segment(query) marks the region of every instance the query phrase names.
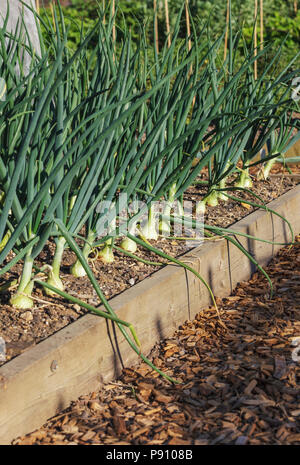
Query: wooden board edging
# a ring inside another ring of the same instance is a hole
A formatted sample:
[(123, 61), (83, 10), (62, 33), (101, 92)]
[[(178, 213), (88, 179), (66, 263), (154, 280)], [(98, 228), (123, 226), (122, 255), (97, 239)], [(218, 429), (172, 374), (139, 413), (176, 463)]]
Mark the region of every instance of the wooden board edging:
[[(0, 444), (10, 444), (13, 439), (39, 428), (46, 420), (68, 406), (71, 401), (100, 387), (102, 382), (110, 381), (118, 376), (122, 367), (118, 353), (120, 353), (125, 367), (138, 362), (137, 356), (110, 323), (94, 315), (87, 314), (7, 363), (0, 368)], [(187, 319), (191, 319), (203, 308), (211, 303), (207, 290), (193, 274), (175, 266), (167, 266), (109, 301), (120, 318), (133, 324), (142, 343), (143, 353), (147, 354), (157, 341), (172, 334), (177, 327)], [(224, 240), (213, 242), (207, 242), (183, 256), (184, 261), (194, 267), (210, 284), (216, 296), (221, 297), (228, 296), (237, 283), (248, 279), (254, 270), (249, 260), (236, 248)], [(249, 215), (235, 224), (231, 229), (278, 242), (288, 242), (290, 238), (288, 227), (279, 217), (263, 210), (259, 210)], [(295, 233), (300, 232), (300, 184), (293, 189), (269, 204), (270, 208), (286, 217), (291, 223)], [(266, 264), (280, 247), (239, 237), (240, 241), (255, 257), (262, 265)]]

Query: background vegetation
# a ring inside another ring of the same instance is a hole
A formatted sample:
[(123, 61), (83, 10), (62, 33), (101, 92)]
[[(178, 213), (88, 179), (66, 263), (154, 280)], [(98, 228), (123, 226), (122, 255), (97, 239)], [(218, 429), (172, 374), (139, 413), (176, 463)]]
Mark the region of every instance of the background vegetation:
[[(265, 56), (266, 60), (270, 60), (278, 48), (285, 40), (281, 64), (282, 68), (296, 55), (300, 47), (300, 10), (297, 5), (298, 1), (290, 0), (264, 0), (263, 6), (264, 10), (264, 43), (271, 41), (273, 45), (269, 54)], [(147, 37), (147, 42), (151, 43), (154, 39), (153, 12), (153, 0), (139, 0), (135, 1), (117, 0), (116, 4), (118, 5), (116, 21), (117, 29), (117, 42), (122, 41), (125, 23), (130, 30), (134, 41), (138, 43), (140, 35), (140, 26), (142, 25)], [(104, 4), (108, 5), (109, 1), (95, 0), (69, 0), (70, 5), (63, 7), (66, 23), (70, 28), (68, 46), (75, 49), (80, 41), (80, 34), (84, 35), (92, 26)], [(226, 0), (207, 1), (203, 0), (189, 0), (190, 12), (198, 33), (208, 21), (210, 28), (211, 34), (217, 36), (223, 33), (226, 21)], [(246, 0), (242, 2), (234, 0), (232, 4), (232, 20), (234, 29), (241, 28), (246, 38), (250, 44), (254, 17), (254, 0)], [(166, 30), (164, 0), (158, 0), (158, 28), (159, 44), (161, 48), (166, 40)], [(177, 14), (184, 0), (168, 0), (171, 32), (174, 28)], [(181, 37), (184, 38), (186, 33), (186, 24), (183, 16), (181, 24)], [(49, 1), (46, 10), (42, 8), (41, 12), (43, 17), (49, 12)], [(258, 20), (258, 38), (260, 35), (260, 25)], [(82, 24), (82, 29), (78, 28), (78, 24)], [(40, 3), (45, 5), (45, 1)]]

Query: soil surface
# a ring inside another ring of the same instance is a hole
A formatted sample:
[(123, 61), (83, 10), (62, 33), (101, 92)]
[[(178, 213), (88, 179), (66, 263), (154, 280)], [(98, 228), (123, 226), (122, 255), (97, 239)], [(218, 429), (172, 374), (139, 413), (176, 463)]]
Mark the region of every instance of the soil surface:
[[(35, 287), (33, 295), (36, 304), (32, 310), (21, 311), (9, 306), (9, 300), (16, 287), (12, 287), (6, 291), (0, 293), (0, 335), (6, 342), (6, 362), (80, 317), (87, 312), (83, 308), (76, 304), (71, 303), (59, 297), (47, 297), (41, 288)], [(142, 263), (125, 255), (121, 252), (115, 251), (115, 263), (107, 265), (98, 259), (89, 261), (104, 294), (108, 299), (120, 293), (150, 275), (162, 267)], [(61, 275), (66, 292), (94, 306), (100, 305), (96, 294), (87, 277), (76, 278), (69, 273), (69, 267), (74, 261), (74, 254), (67, 248), (64, 253)], [(268, 203), (286, 192), (297, 184), (298, 180), (286, 175), (280, 163), (274, 167), (272, 172), (274, 176), (267, 181), (256, 181), (254, 176), (252, 191), (261, 197), (264, 203)], [(244, 203), (229, 200), (225, 202), (221, 201), (217, 207), (208, 207), (205, 216), (206, 224), (225, 227), (229, 226), (252, 212), (255, 208)], [(164, 237), (152, 244), (172, 256), (179, 256), (188, 251), (185, 241), (169, 240)], [(51, 263), (54, 250), (54, 243), (48, 243), (44, 250), (35, 261), (36, 265), (41, 267), (46, 263)], [(0, 286), (6, 283), (19, 278), (22, 270), (22, 264), (20, 263), (15, 266), (5, 275), (0, 278)], [(140, 247), (136, 253), (141, 258), (155, 262), (166, 263), (164, 259)], [(197, 201), (202, 198), (203, 192), (200, 187), (194, 187), (189, 189), (186, 195), (187, 200)], [(230, 193), (245, 200), (258, 201), (248, 193), (235, 191)], [(292, 170), (296, 174), (300, 172), (299, 166), (293, 166)], [(206, 176), (204, 171), (201, 179), (205, 180)], [(4, 363), (0, 361), (0, 365)]]
[(62, 413), (52, 418), (40, 429), (22, 438), (16, 439), (12, 444), (72, 444), (185, 445), (247, 444), (251, 445), (270, 444), (300, 445), (300, 236), (296, 236), (295, 246), (282, 248), (266, 268), (273, 282), (275, 294), (270, 300), (267, 280), (259, 273), (255, 273), (248, 282), (240, 282), (230, 297), (218, 301), (221, 319), (219, 320), (214, 309), (204, 309), (191, 321), (187, 321), (179, 327), (172, 337), (162, 341), (153, 348), (150, 358), (160, 369), (182, 384), (172, 385), (143, 363), (136, 367), (124, 369), (121, 378), (115, 382), (101, 386), (99, 391), (81, 397)]

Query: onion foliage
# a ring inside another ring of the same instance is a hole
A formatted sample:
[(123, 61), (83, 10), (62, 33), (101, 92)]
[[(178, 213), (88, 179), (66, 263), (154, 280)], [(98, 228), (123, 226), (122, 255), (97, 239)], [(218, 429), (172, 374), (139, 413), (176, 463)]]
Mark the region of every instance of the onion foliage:
[[(208, 25), (198, 35), (193, 24), (191, 35), (184, 40), (179, 35), (183, 6), (178, 14), (171, 41), (158, 53), (154, 44), (149, 44), (141, 27), (139, 46), (134, 45), (129, 30), (123, 25), (123, 42), (116, 50), (113, 38), (114, 17), (106, 12), (106, 22), (100, 17), (87, 35), (82, 34), (79, 46), (75, 51), (68, 49), (68, 33), (59, 4), (52, 18), (43, 19), (36, 15), (41, 46), (38, 54), (33, 48), (28, 30), (26, 50), (31, 57), (30, 69), (24, 69), (19, 57), (24, 46), (20, 26), (13, 34), (7, 30), (7, 17), (0, 31), (0, 76), (6, 87), (6, 95), (0, 102), (0, 262), (2, 275), (19, 261), (23, 260), (23, 272), (16, 292), (11, 298), (11, 304), (18, 308), (31, 308), (34, 304), (32, 293), (35, 285), (43, 286), (49, 295), (57, 294), (72, 301), (65, 291), (60, 275), (63, 253), (66, 247), (74, 251), (74, 262), (69, 271), (76, 276), (88, 276), (106, 310), (100, 315), (114, 320), (133, 349), (152, 365), (141, 353), (140, 344), (131, 324), (118, 319), (102, 292), (88, 264), (90, 253), (95, 250), (100, 258), (108, 264), (114, 260), (113, 249), (117, 248), (133, 256), (138, 247), (145, 247), (179, 266), (188, 267), (179, 260), (164, 254), (154, 246), (159, 235), (170, 236), (177, 223), (184, 221), (192, 227), (202, 229), (207, 237), (222, 236), (239, 248), (260, 270), (265, 272), (238, 241), (233, 231), (196, 223), (194, 218), (185, 218), (183, 199), (186, 190), (198, 181), (203, 168), (208, 171), (206, 193), (197, 205), (197, 212), (203, 213), (207, 205), (214, 206), (230, 197), (228, 190), (251, 189), (250, 167), (261, 162), (263, 177), (267, 177), (274, 160), (283, 155), (300, 136), (299, 121), (294, 115), (298, 105), (291, 98), (290, 83), (299, 73), (299, 54), (283, 71), (275, 73), (281, 54), (281, 48), (255, 80), (253, 70), (255, 61), (265, 59), (268, 45), (262, 50), (247, 46), (241, 31), (233, 31), (229, 22), (228, 53), (224, 62), (220, 62), (220, 50), (224, 42), (224, 34), (212, 39)], [(46, 282), (36, 277), (34, 261), (50, 240), (56, 244), (52, 263), (45, 264), (42, 271), (47, 275)], [(228, 185), (228, 177), (236, 172), (238, 177), (235, 185)], [(266, 145), (269, 152), (258, 161), (257, 155)], [(214, 298), (208, 285), (195, 270), (189, 268), (204, 284)], [(243, 61), (236, 59), (236, 50), (244, 49)], [(156, 211), (155, 205), (163, 200), (163, 211)], [(48, 33), (45, 40), (41, 31), (41, 24)], [(86, 309), (96, 312), (94, 308), (80, 302)], [(91, 40), (94, 46), (92, 52), (87, 53)], [(122, 250), (115, 244), (120, 240)], [(258, 200), (255, 205), (264, 207)]]

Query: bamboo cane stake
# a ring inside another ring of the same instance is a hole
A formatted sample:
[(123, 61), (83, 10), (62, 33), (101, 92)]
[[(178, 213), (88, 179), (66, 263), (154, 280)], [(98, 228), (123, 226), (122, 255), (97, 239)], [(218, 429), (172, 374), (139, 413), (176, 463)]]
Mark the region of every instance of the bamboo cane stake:
[(260, 49), (263, 50), (264, 31), (264, 25), (263, 21), (264, 17), (263, 12), (263, 0), (260, 0)]
[[(115, 17), (114, 19), (113, 17), (113, 21), (112, 36), (114, 45), (115, 47), (116, 39), (116, 32)], [(115, 13), (115, 0), (112, 0), (112, 16), (114, 17)]]
[[(254, 22), (255, 20), (254, 29), (254, 56), (257, 56), (257, 21), (256, 23), (258, 7), (258, 2), (259, 1), (255, 0), (254, 15)], [(256, 81), (257, 77), (257, 60), (255, 60), (254, 63), (254, 78)]]
[[(185, 3), (185, 7), (186, 23), (188, 38), (188, 51), (190, 51), (192, 46), (191, 43), (191, 38), (190, 40), (191, 32), (190, 23), (189, 10), (188, 5), (189, 7), (189, 0), (186, 0)], [(193, 72), (193, 68), (191, 63), (189, 74), (190, 76)], [(195, 96), (193, 99), (192, 107), (194, 107), (195, 103)]]
[(227, 0), (227, 4), (226, 21), (226, 29), (225, 33), (224, 50), (224, 61), (226, 60), (227, 52), (228, 35), (229, 17), (230, 4), (230, 0)]
[(54, 12), (53, 0), (50, 4), (50, 8), (52, 16), (53, 24), (56, 31), (56, 26)]
[(297, 0), (294, 0), (294, 10), (295, 14), (297, 14), (298, 8), (298, 4)]
[(188, 6), (189, 6), (189, 0), (186, 0), (185, 3), (185, 7), (186, 23), (188, 38), (189, 36), (188, 43), (188, 49), (190, 52), (191, 48), (191, 41), (190, 37), (191, 33), (190, 22)]
[(40, 1), (38, 0), (36, 0), (36, 8), (37, 14), (40, 14)]
[(153, 5), (155, 17), (154, 20), (154, 24), (156, 40), (156, 50), (158, 54), (159, 52), (159, 44), (158, 31), (158, 27), (157, 10), (157, 1), (155, 0), (153, 0)]
[(172, 46), (171, 45), (170, 27), (169, 17), (168, 0), (165, 0), (165, 10), (166, 26), (166, 30), (168, 43), (168, 47)]

